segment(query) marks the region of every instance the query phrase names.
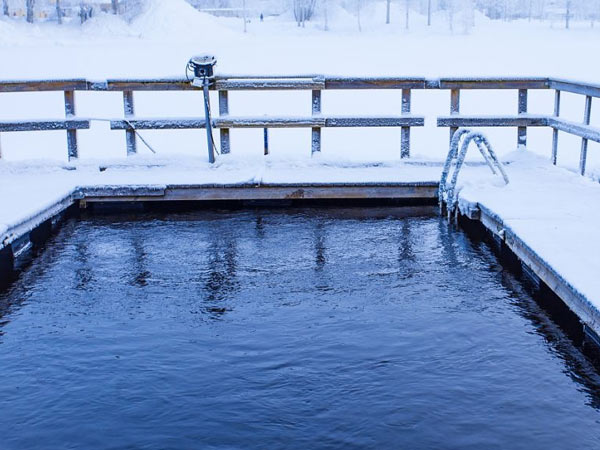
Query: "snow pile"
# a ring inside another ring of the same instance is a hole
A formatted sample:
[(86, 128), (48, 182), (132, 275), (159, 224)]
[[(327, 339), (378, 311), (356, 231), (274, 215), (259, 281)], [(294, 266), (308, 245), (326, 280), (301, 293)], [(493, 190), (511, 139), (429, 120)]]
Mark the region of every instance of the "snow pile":
[(114, 37), (119, 36), (126, 37), (130, 37), (135, 35), (128, 23), (119, 16), (113, 14), (101, 13), (96, 15), (91, 19), (85, 22), (82, 26), (82, 30), (84, 34), (90, 37)]
[(147, 0), (144, 12), (134, 19), (131, 25), (132, 29), (142, 38), (175, 41), (187, 41), (199, 39), (214, 39), (230, 35), (230, 31), (218, 24), (214, 17), (198, 11), (184, 0)]

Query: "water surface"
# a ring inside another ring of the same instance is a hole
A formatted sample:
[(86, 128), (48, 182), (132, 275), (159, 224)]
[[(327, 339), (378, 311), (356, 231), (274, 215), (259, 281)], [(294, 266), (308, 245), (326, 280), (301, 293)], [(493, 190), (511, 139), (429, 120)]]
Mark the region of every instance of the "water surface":
[(514, 278), (505, 272), (488, 250), (433, 216), (406, 217), (408, 209), (361, 209), (223, 212), (201, 212), (165, 215), (98, 217), (69, 222), (8, 290), (0, 294), (0, 449), (74, 448), (595, 448), (600, 446), (598, 373), (545, 315)]

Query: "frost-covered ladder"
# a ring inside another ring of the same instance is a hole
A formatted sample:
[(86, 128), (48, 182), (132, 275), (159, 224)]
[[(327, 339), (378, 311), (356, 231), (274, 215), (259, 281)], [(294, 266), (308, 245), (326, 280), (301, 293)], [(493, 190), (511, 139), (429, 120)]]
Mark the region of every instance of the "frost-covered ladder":
[[(439, 199), (440, 211), (446, 203), (449, 219), (455, 210), (458, 200), (458, 195), (456, 188), (459, 173), (461, 169), (469, 147), (472, 142), (474, 142), (494, 175), (500, 174), (507, 185), (509, 183), (509, 179), (502, 165), (496, 156), (490, 143), (486, 136), (483, 133), (464, 128), (455, 131), (452, 137), (450, 145), (450, 149), (445, 162), (439, 186)], [(452, 168), (452, 162), (456, 160), (453, 173), (450, 179), (449, 174)]]

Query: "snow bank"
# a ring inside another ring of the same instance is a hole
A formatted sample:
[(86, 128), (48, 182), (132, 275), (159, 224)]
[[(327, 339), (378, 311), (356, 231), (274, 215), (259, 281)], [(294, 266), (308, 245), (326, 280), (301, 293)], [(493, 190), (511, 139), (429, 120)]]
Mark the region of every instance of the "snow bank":
[(131, 27), (141, 38), (177, 41), (188, 41), (198, 39), (214, 39), (230, 35), (231, 31), (218, 24), (214, 17), (198, 11), (184, 0), (148, 0), (144, 11), (132, 21)]
[(136, 35), (128, 23), (119, 16), (113, 14), (101, 13), (96, 15), (91, 19), (85, 22), (82, 26), (82, 30), (83, 34), (92, 37), (115, 37), (119, 36), (126, 37), (130, 37)]

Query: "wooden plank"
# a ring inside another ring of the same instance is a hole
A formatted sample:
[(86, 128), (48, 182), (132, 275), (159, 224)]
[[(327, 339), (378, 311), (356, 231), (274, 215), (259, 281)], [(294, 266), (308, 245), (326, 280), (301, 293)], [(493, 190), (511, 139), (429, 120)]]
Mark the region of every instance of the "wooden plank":
[[(321, 151), (321, 127), (312, 127), (311, 132), (311, 154)], [(313, 90), (312, 95), (311, 108), (313, 117), (321, 115), (321, 90)]]
[(82, 129), (89, 129), (90, 125), (90, 121), (81, 119), (67, 119), (63, 120), (39, 120), (17, 121), (0, 121), (0, 132), (31, 131), (44, 131)]
[(325, 89), (355, 89), (359, 90), (364, 89), (425, 89), (426, 80), (422, 78), (373, 77), (325, 77)]
[[(228, 116), (213, 119), (216, 128), (301, 128), (324, 127), (379, 127), (424, 126), (424, 118), (413, 116), (379, 117), (324, 117), (320, 116), (310, 117), (242, 117)], [(127, 121), (117, 119), (110, 122), (112, 130), (124, 130), (133, 127), (137, 130), (152, 129), (201, 129), (206, 127), (204, 119), (185, 118), (181, 119), (146, 119), (138, 118)]]
[(405, 115), (407, 116), (401, 116), (379, 117), (375, 116), (371, 117), (327, 117), (325, 126), (328, 127), (405, 127), (417, 127), (424, 126), (425, 119), (423, 117), (411, 116)]
[(439, 80), (439, 89), (497, 89), (501, 90), (506, 89), (547, 89), (549, 86), (549, 80), (546, 78), (443, 78)]
[[(78, 152), (77, 133), (76, 129), (67, 129), (67, 136), (68, 158), (69, 161), (78, 157)], [(64, 91), (65, 112), (65, 116), (67, 119), (71, 119), (75, 116), (76, 112), (75, 99), (75, 95), (74, 91)]]
[(437, 122), (437, 127), (509, 127), (532, 126), (547, 126), (548, 117), (544, 116), (525, 115), (521, 116), (446, 116), (438, 117)]
[[(123, 91), (123, 96), (124, 114), (126, 121), (135, 116), (134, 97), (132, 91)], [(127, 156), (134, 155), (137, 153), (137, 149), (136, 134), (134, 129), (130, 127), (127, 127), (125, 132), (126, 138), (126, 142)]]
[(569, 121), (559, 118), (548, 118), (548, 125), (554, 129), (558, 130), (600, 143), (600, 128)]
[(560, 79), (551, 78), (549, 81), (549, 87), (557, 90), (562, 91), (589, 96), (596, 97), (600, 97), (600, 85), (592, 83), (584, 83), (575, 81)]
[[(221, 154), (230, 154), (230, 130), (227, 128), (220, 128), (220, 144)], [(229, 115), (228, 91), (224, 90), (219, 90), (219, 116), (224, 117)]]
[(184, 78), (171, 78), (167, 79), (110, 79), (106, 81), (105, 88), (101, 90), (116, 91), (191, 91), (199, 89), (191, 85), (191, 82)]
[(164, 193), (152, 192), (147, 196), (137, 188), (128, 193), (126, 187), (122, 187), (119, 191), (105, 192), (98, 190), (87, 192), (85, 198), (87, 202), (117, 201), (191, 201), (214, 200), (220, 201), (235, 200), (279, 200), (312, 199), (411, 199), (433, 200), (437, 198), (438, 182), (430, 182), (406, 183), (346, 183), (324, 184), (315, 183), (299, 184), (266, 184), (258, 185), (254, 184), (234, 185), (171, 185), (164, 188)]
[(233, 79), (217, 80), (214, 87), (218, 90), (305, 90), (318, 90), (326, 88), (324, 80), (314, 79), (296, 79), (292, 78), (288, 79), (281, 79), (276, 78), (272, 79)]
[(0, 92), (4, 93), (13, 92), (29, 92), (52, 91), (63, 91), (88, 90), (88, 81), (84, 79), (68, 79), (63, 80), (40, 80), (22, 81), (16, 80), (0, 81)]

